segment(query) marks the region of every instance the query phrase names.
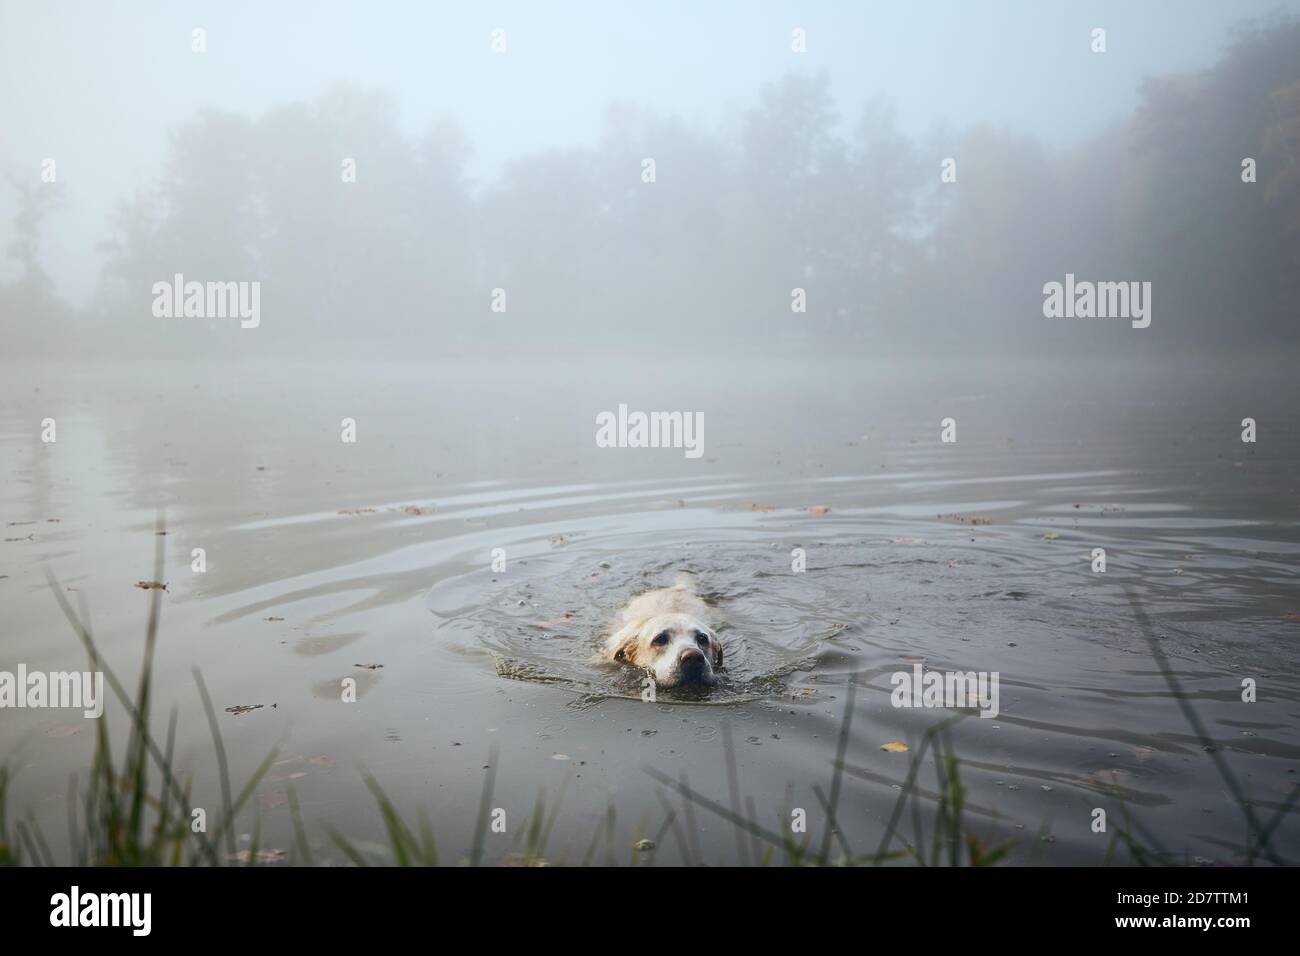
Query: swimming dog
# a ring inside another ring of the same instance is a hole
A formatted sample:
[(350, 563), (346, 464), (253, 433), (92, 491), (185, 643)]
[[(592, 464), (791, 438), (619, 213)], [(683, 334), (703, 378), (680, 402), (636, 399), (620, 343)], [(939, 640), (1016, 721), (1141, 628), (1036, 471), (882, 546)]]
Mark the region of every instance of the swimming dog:
[(695, 593), (688, 580), (679, 576), (677, 585), (640, 594), (622, 609), (614, 631), (606, 640), (601, 657), (608, 660), (622, 661), (650, 672), (659, 687), (674, 687), (686, 685), (712, 686), (718, 682), (714, 670), (722, 665), (723, 649), (714, 630), (707, 622), (708, 608)]

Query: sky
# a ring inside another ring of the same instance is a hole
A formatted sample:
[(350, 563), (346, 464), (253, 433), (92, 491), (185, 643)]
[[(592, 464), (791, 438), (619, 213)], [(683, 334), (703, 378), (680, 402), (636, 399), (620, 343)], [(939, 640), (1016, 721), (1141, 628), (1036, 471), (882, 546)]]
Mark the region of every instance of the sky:
[[(903, 131), (918, 134), (940, 123), (955, 130), (983, 121), (1009, 127), (1052, 146), (1076, 144), (1126, 116), (1135, 106), (1143, 77), (1208, 68), (1230, 40), (1232, 24), (1276, 10), (1300, 10), (1300, 1), (1059, 3), (1055, 2), (667, 2), (647, 4), (532, 2), (519, 3), (267, 2), (126, 3), (89, 0), (0, 0), (0, 172), (37, 176), (43, 158), (56, 158), (66, 203), (50, 222), (42, 259), (62, 292), (76, 303), (94, 294), (97, 264), (95, 245), (107, 233), (107, 215), (118, 201), (151, 184), (164, 165), (168, 131), (208, 106), (255, 116), (281, 104), (315, 98), (337, 82), (393, 93), (402, 126), (414, 135), (438, 117), (454, 117), (473, 146), (470, 173), (479, 182), (489, 182), (509, 159), (540, 150), (593, 143), (609, 102), (628, 102), (712, 128), (754, 103), (762, 85), (792, 71), (824, 71), (843, 113), (852, 116), (861, 104), (877, 97), (894, 106)], [(12, 237), (13, 191), (0, 189), (0, 248)], [(1100, 57), (1089, 50), (1093, 27), (1106, 29), (1107, 53)], [(191, 52), (191, 30), (207, 31), (207, 53)], [(807, 53), (791, 52), (791, 30), (806, 30)], [(494, 29), (505, 30), (507, 53), (492, 53)]]

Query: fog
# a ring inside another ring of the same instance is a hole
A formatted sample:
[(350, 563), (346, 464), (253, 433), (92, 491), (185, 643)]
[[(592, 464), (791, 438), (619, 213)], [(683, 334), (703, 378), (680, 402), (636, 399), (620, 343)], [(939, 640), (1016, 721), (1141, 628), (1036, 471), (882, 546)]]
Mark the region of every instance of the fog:
[[(1139, 353), (1292, 352), (1300, 341), (1300, 3), (986, 4), (877, 5), (674, 4), (618, 9), (599, 4), (467, 6), (302, 4), (113, 5), (6, 1), (0, 9), (0, 172), (0, 338), (5, 356), (323, 357), (706, 352), (710, 354)], [(1044, 315), (1045, 285), (1066, 281), (1149, 284), (1149, 322)], [(158, 298), (181, 275), (183, 283), (234, 283), (257, 294), (257, 321), (193, 313)]]

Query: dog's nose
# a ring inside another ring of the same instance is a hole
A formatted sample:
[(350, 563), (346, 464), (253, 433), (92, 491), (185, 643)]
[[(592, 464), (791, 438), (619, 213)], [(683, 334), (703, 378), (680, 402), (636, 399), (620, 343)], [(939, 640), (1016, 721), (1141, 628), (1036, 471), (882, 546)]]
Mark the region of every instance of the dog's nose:
[(691, 647), (684, 648), (679, 656), (679, 664), (683, 667), (701, 667), (705, 662), (705, 657), (699, 648)]

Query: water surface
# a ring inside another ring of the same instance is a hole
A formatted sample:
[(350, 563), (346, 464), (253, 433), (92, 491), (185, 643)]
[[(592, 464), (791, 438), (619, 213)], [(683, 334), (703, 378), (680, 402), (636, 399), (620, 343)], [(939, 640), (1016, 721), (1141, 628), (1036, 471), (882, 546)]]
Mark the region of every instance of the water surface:
[[(974, 830), (988, 840), (1015, 838), (1017, 860), (1099, 863), (1109, 839), (1089, 831), (1093, 807), (1135, 816), (1153, 840), (1193, 861), (1239, 860), (1242, 817), (1160, 673), (1129, 599), (1140, 603), (1189, 700), (1265, 817), (1296, 783), (1300, 466), (1294, 374), (1266, 362), (1164, 363), (944, 360), (739, 362), (703, 357), (675, 362), (268, 364), (11, 367), (0, 385), (0, 631), (0, 670), (80, 668), (85, 661), (44, 580), (46, 566), (89, 612), (104, 656), (124, 676), (138, 665), (148, 598), (133, 582), (151, 577), (157, 515), (166, 516), (166, 590), (157, 663), (159, 704), (180, 709), (179, 760), (216, 807), (215, 766), (191, 671), (201, 670), (217, 705), (237, 781), (278, 744), (282, 756), (256, 794), (266, 845), (289, 846), (288, 787), (295, 788), (313, 834), (325, 823), (377, 847), (383, 827), (357, 768), (371, 771), (404, 813), (427, 807), (448, 858), (468, 850), (490, 753), (498, 754), (494, 804), (506, 810), (509, 832), (488, 837), (488, 858), (506, 859), (539, 793), (565, 791), (548, 857), (579, 860), (613, 805), (619, 863), (665, 819), (652, 767), (726, 803), (725, 740), (732, 741), (741, 796), (774, 829), (802, 806), (820, 835), (817, 787), (828, 788), (849, 679), (859, 680), (838, 819), (849, 844), (864, 851), (878, 843), (910, 758), (879, 749), (896, 739), (912, 745), (952, 711), (892, 708), (890, 674), (914, 667), (1000, 673), (1000, 716), (964, 718), (953, 729)], [(688, 570), (717, 611), (727, 656), (722, 685), (708, 696), (665, 693), (643, 703), (636, 673), (590, 659), (619, 605), (641, 589), (668, 584)], [(15, 809), (31, 808), (56, 850), (62, 845), (68, 775), (84, 774), (93, 734), (67, 711), (0, 712), (0, 755), (16, 765)], [(701, 411), (706, 450), (596, 448), (595, 416), (624, 402), (634, 409)], [(752, 862), (755, 850), (703, 811), (693, 820), (700, 856), (711, 862)], [(1300, 837), (1293, 815), (1279, 830), (1278, 847), (1295, 857)], [(680, 846), (666, 835), (656, 861), (682, 861)], [(1258, 420), (1258, 443), (1239, 440), (1244, 416)], [(58, 443), (39, 441), (44, 417), (57, 419)], [(340, 442), (341, 419), (357, 420), (358, 442)], [(956, 419), (957, 442), (940, 442), (941, 419)], [(1258, 702), (1240, 701), (1242, 679), (1258, 682)], [(340, 700), (340, 681), (357, 680), (357, 703)], [(191, 571), (192, 548), (205, 549), (207, 573)], [(1107, 572), (1092, 572), (1093, 549), (1106, 549)], [(791, 571), (793, 550), (806, 554), (806, 572)]]

